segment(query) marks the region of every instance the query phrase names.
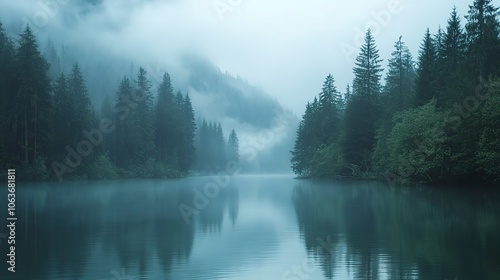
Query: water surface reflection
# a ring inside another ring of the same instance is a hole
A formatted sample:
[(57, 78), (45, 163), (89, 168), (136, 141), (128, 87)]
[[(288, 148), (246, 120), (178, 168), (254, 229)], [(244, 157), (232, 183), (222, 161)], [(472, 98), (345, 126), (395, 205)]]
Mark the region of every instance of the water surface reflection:
[[(159, 180), (49, 183), (29, 184), (19, 183), (17, 213), (16, 274), (8, 273), (5, 266), (0, 273), (1, 279), (94, 279), (166, 279), (500, 279), (500, 220), (499, 197), (497, 193), (438, 190), (392, 191), (380, 182), (334, 182), (295, 180), (290, 176), (239, 176), (231, 179), (228, 184), (187, 222), (179, 210), (179, 204), (192, 205), (196, 189), (202, 192), (205, 185), (214, 181), (209, 177), (196, 177), (177, 180)], [(6, 221), (6, 209), (0, 209), (0, 220)], [(1, 242), (2, 253), (6, 251), (6, 242)], [(6, 198), (6, 189), (1, 189), (0, 195)]]

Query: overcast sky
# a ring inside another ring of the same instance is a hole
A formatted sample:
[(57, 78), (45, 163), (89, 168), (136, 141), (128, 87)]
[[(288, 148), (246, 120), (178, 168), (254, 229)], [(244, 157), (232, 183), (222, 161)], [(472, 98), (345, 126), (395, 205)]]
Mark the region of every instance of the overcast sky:
[[(157, 68), (164, 64), (172, 63), (181, 53), (196, 52), (211, 60), (224, 71), (246, 78), (250, 83), (261, 87), (298, 115), (303, 113), (306, 101), (313, 99), (320, 90), (325, 77), (329, 72), (334, 76), (337, 88), (343, 91), (353, 78), (352, 69), (366, 29), (371, 27), (385, 68), (394, 43), (401, 35), (416, 58), (418, 47), (428, 26), (434, 34), (440, 25), (444, 28), (453, 6), (457, 7), (459, 15), (463, 18), (473, 0), (440, 1), (432, 0), (332, 0), (297, 1), (285, 0), (151, 0), (147, 1), (97, 0), (88, 2), (103, 2), (81, 14), (69, 0), (45, 0), (41, 1), (21, 0), (13, 1), (1, 0), (0, 18), (8, 19), (11, 25), (20, 26), (28, 20), (38, 33), (57, 32), (65, 40), (73, 40), (79, 43), (104, 49), (145, 63), (150, 68)], [(500, 1), (493, 1), (497, 7)]]

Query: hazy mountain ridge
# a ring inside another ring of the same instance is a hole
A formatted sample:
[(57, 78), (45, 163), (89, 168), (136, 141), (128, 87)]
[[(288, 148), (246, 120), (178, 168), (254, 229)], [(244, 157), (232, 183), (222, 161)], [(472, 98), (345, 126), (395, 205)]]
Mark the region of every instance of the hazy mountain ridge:
[(263, 90), (250, 84), (239, 76), (235, 77), (228, 73), (222, 73), (218, 67), (209, 61), (199, 58), (191, 57), (186, 60), (187, 69), (190, 74), (187, 83), (194, 107), (201, 114), (197, 117), (212, 119), (216, 119), (222, 123), (226, 130), (233, 127), (238, 130), (238, 134), (240, 138), (240, 152), (242, 165), (246, 171), (253, 172), (283, 172), (289, 170), (290, 151), (293, 146), (294, 137), (298, 123), (298, 119), (291, 111), (286, 109), (276, 100)]
[(112, 106), (117, 97), (119, 81), (125, 76), (134, 80), (139, 67), (145, 67), (152, 85), (152, 95), (156, 98), (158, 85), (164, 72), (168, 72), (172, 78), (174, 90), (190, 94), (197, 119), (220, 122), (222, 124), (225, 136), (234, 128), (240, 137), (244, 170), (248, 172), (259, 172), (263, 170), (274, 172), (285, 172), (289, 170), (289, 152), (293, 146), (293, 139), (298, 122), (298, 118), (262, 89), (251, 84), (240, 76), (224, 73), (210, 60), (194, 54), (185, 54), (169, 65), (157, 63), (154, 67), (109, 51), (105, 49), (95, 49), (95, 45), (81, 46), (45, 32), (38, 40), (43, 54), (51, 65), (50, 74), (53, 82), (61, 72), (68, 74), (74, 63), (79, 63), (86, 82), (95, 112), (99, 115), (103, 108)]

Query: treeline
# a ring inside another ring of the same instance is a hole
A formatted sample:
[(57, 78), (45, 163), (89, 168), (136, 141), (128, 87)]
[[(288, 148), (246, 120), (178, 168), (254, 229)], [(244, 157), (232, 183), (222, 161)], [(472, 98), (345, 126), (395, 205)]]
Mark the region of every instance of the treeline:
[(384, 86), (381, 82), (383, 68), (377, 47), (370, 30), (366, 32), (365, 41), (355, 62), (352, 92), (348, 84), (346, 91), (342, 94), (336, 89), (332, 75), (327, 77), (319, 97), (308, 103), (298, 130), (292, 157), (292, 167), (295, 173), (303, 177), (384, 177), (390, 183), (407, 183), (411, 181), (454, 184), (458, 183), (499, 180), (500, 170), (500, 54), (500, 25), (497, 16), (499, 8), (492, 5), (491, 0), (475, 0), (469, 9), (464, 28), (454, 7), (445, 30), (440, 29), (434, 35), (427, 29), (420, 47), (418, 61), (414, 62), (411, 54), (401, 37), (396, 41), (388, 66)]
[(197, 145), (196, 149), (197, 153), (197, 169), (201, 172), (213, 172), (221, 170), (226, 170), (227, 164), (232, 162), (234, 163), (239, 162), (239, 141), (236, 132), (232, 130), (226, 142), (222, 128), (220, 123), (208, 122), (204, 119), (199, 125), (199, 129), (197, 135)]
[[(101, 110), (96, 110), (89, 97), (85, 79), (78, 64), (74, 64), (70, 73), (61, 73), (52, 82), (49, 73), (50, 65), (40, 51), (35, 36), (28, 26), (16, 43), (7, 37), (0, 21), (0, 136), (0, 166), (3, 170), (16, 167), (19, 178), (26, 180), (55, 179), (105, 179), (121, 177), (136, 177), (143, 178), (184, 176), (197, 167), (195, 142), (196, 132), (195, 114), (188, 94), (174, 93), (169, 74), (165, 74), (154, 96), (151, 83), (145, 70), (141, 67), (133, 80), (125, 76), (120, 82), (115, 95), (106, 95)], [(205, 138), (200, 138), (198, 142), (203, 142)]]

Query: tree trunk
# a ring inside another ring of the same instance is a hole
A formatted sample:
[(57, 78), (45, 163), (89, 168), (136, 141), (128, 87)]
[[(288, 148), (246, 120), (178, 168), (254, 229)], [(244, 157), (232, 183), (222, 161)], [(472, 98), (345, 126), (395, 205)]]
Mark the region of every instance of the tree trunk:
[(37, 107), (36, 96), (34, 102), (35, 108), (35, 121), (34, 134), (35, 132), (34, 141), (33, 159), (33, 163), (34, 162), (36, 158), (37, 148)]
[(28, 131), (27, 126), (27, 104), (25, 104), (24, 121), (24, 155), (25, 153), (24, 158), (25, 163), (28, 163), (28, 139), (27, 135)]

